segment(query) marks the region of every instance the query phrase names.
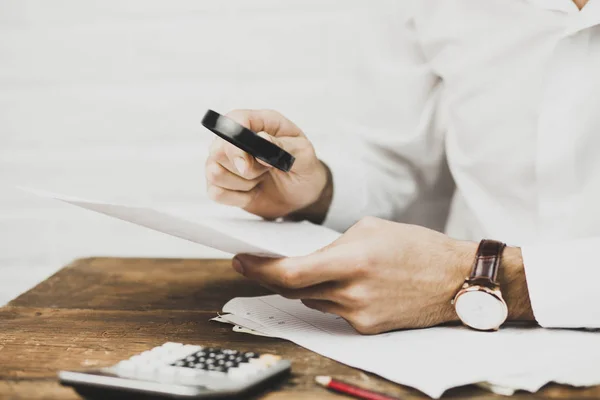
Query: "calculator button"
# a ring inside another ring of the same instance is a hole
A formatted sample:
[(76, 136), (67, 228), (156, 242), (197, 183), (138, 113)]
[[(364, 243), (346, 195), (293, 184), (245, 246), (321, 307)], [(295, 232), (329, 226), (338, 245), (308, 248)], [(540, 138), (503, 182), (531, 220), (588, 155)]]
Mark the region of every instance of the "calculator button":
[(143, 360), (148, 360), (153, 358), (153, 354), (149, 351), (144, 351), (138, 355), (139, 358)]
[(170, 366), (161, 366), (157, 368), (157, 374), (160, 376), (165, 377), (174, 376), (178, 374), (179, 373), (181, 369), (176, 367)]
[(168, 349), (158, 348), (156, 348), (150, 351), (150, 352), (153, 358), (161, 360), (165, 360), (173, 357), (173, 352)]
[(126, 372), (125, 373), (134, 371), (136, 369), (136, 365), (131, 361), (129, 360), (125, 360), (120, 362), (115, 366), (117, 371), (120, 373)]
[(204, 373), (203, 371), (199, 371), (194, 369), (185, 368), (178, 371), (178, 376), (181, 377), (194, 378), (199, 376), (203, 374)]
[(203, 348), (202, 346), (196, 345), (185, 345), (183, 348), (191, 353), (197, 353), (197, 352), (202, 350)]
[(257, 365), (255, 365), (248, 363), (241, 363), (237, 368), (241, 370), (249, 372), (253, 372), (259, 369)]
[(251, 363), (257, 362), (269, 367), (275, 364), (281, 360), (281, 357), (279, 356), (274, 355), (270, 354), (264, 354), (259, 357), (259, 358), (250, 360)]
[(157, 367), (153, 365), (149, 364), (147, 365), (143, 365), (139, 366), (135, 372), (136, 377), (149, 380), (154, 378), (155, 374), (157, 371)]
[(268, 366), (267, 364), (261, 361), (256, 359), (253, 359), (249, 361), (249, 363), (256, 371), (260, 371), (265, 369), (269, 367)]
[(141, 356), (139, 355), (135, 355), (129, 358), (129, 360), (133, 363), (138, 364), (142, 362), (143, 360)]
[(177, 351), (172, 354), (172, 358), (168, 359), (165, 358), (165, 361), (169, 363), (182, 362), (187, 362), (186, 358), (192, 354), (189, 350), (183, 350), (181, 351)]
[(182, 384), (190, 385), (199, 384), (201, 381), (206, 380), (207, 372), (202, 370), (187, 369), (180, 372), (177, 377), (177, 383)]
[(182, 357), (195, 354), (198, 351), (192, 348), (183, 347), (180, 352), (178, 350), (177, 354), (178, 354)]
[(254, 375), (259, 371), (254, 367), (248, 364), (241, 364), (239, 367), (230, 369), (228, 372), (228, 376), (235, 379), (245, 379)]
[(178, 348), (183, 347), (183, 343), (167, 342), (160, 347), (168, 349), (174, 349)]
[(160, 346), (159, 347), (155, 347), (149, 351), (154, 354), (159, 354), (166, 353), (170, 351), (168, 347)]
[(241, 370), (238, 368), (234, 368), (229, 370), (228, 374), (227, 374), (229, 378), (236, 380), (242, 380), (246, 378), (247, 378), (248, 374), (243, 370)]

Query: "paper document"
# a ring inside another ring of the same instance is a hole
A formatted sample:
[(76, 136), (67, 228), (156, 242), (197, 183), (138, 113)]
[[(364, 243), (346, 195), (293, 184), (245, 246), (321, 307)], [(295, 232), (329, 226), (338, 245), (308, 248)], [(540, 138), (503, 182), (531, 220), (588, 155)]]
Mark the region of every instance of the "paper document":
[(310, 309), (297, 300), (289, 300), (277, 295), (252, 298), (234, 298), (223, 307), (222, 321), (227, 321), (256, 332), (286, 339), (315, 352), (353, 367), (374, 373), (392, 381), (416, 388), (436, 399), (451, 387), (483, 382), (505, 388), (506, 394), (516, 389), (535, 391), (548, 382), (554, 381), (575, 385), (591, 385), (600, 383), (600, 371), (596, 368), (600, 361), (600, 333), (580, 330), (547, 329), (535, 327), (505, 327), (496, 332), (479, 332), (460, 326), (399, 331), (369, 336), (360, 335), (342, 318)]
[(179, 216), (172, 212), (136, 205), (124, 205), (80, 198), (26, 188), (21, 189), (39, 196), (57, 200), (100, 213), (193, 242), (232, 254), (245, 253), (272, 256), (299, 256), (309, 254), (331, 243), (341, 234), (328, 228), (307, 222), (272, 222), (250, 217), (246, 218), (216, 218), (203, 214), (191, 218)]

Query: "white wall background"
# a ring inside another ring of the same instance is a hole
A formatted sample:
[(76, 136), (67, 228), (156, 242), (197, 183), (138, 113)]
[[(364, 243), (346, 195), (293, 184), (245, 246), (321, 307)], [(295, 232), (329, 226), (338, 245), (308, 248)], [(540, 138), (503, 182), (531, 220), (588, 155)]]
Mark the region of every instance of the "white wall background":
[(333, 134), (348, 135), (354, 109), (394, 106), (393, 72), (382, 68), (393, 58), (394, 27), (397, 23), (397, 1), (339, 0), (164, 0), (0, 0), (0, 305), (41, 280), (72, 259), (92, 255), (191, 257), (227, 256), (214, 251), (72, 207), (36, 198), (13, 189), (16, 184), (76, 195), (86, 195), (117, 201), (139, 200), (191, 211), (208, 203), (204, 193), (203, 164), (211, 135), (198, 122), (207, 107), (225, 112), (233, 108), (275, 108), (296, 122), (316, 143)]

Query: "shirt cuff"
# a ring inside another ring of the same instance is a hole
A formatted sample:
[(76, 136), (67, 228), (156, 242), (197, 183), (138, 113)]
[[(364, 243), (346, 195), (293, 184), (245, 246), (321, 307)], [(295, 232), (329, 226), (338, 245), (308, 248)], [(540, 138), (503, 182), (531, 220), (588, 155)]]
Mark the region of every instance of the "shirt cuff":
[(343, 232), (363, 217), (367, 202), (367, 190), (366, 186), (365, 169), (357, 157), (353, 162), (352, 157), (341, 157), (331, 154), (319, 158), (327, 165), (331, 172), (333, 183), (333, 194), (332, 201), (325, 219), (323, 225), (340, 232)]
[(558, 243), (541, 244), (521, 247), (529, 295), (534, 315), (538, 323), (543, 327), (582, 328), (600, 328), (600, 292), (597, 288), (600, 277), (599, 257), (596, 250), (600, 245), (600, 238), (587, 238)]

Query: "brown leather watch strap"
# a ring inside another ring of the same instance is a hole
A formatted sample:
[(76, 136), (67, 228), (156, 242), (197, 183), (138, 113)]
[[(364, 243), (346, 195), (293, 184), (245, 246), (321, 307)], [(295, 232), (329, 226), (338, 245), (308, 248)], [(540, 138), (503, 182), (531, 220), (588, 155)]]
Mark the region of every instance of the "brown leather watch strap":
[(493, 240), (484, 239), (480, 243), (478, 247), (473, 267), (469, 280), (485, 280), (497, 285), (497, 277), (503, 251), (506, 246), (505, 243)]

